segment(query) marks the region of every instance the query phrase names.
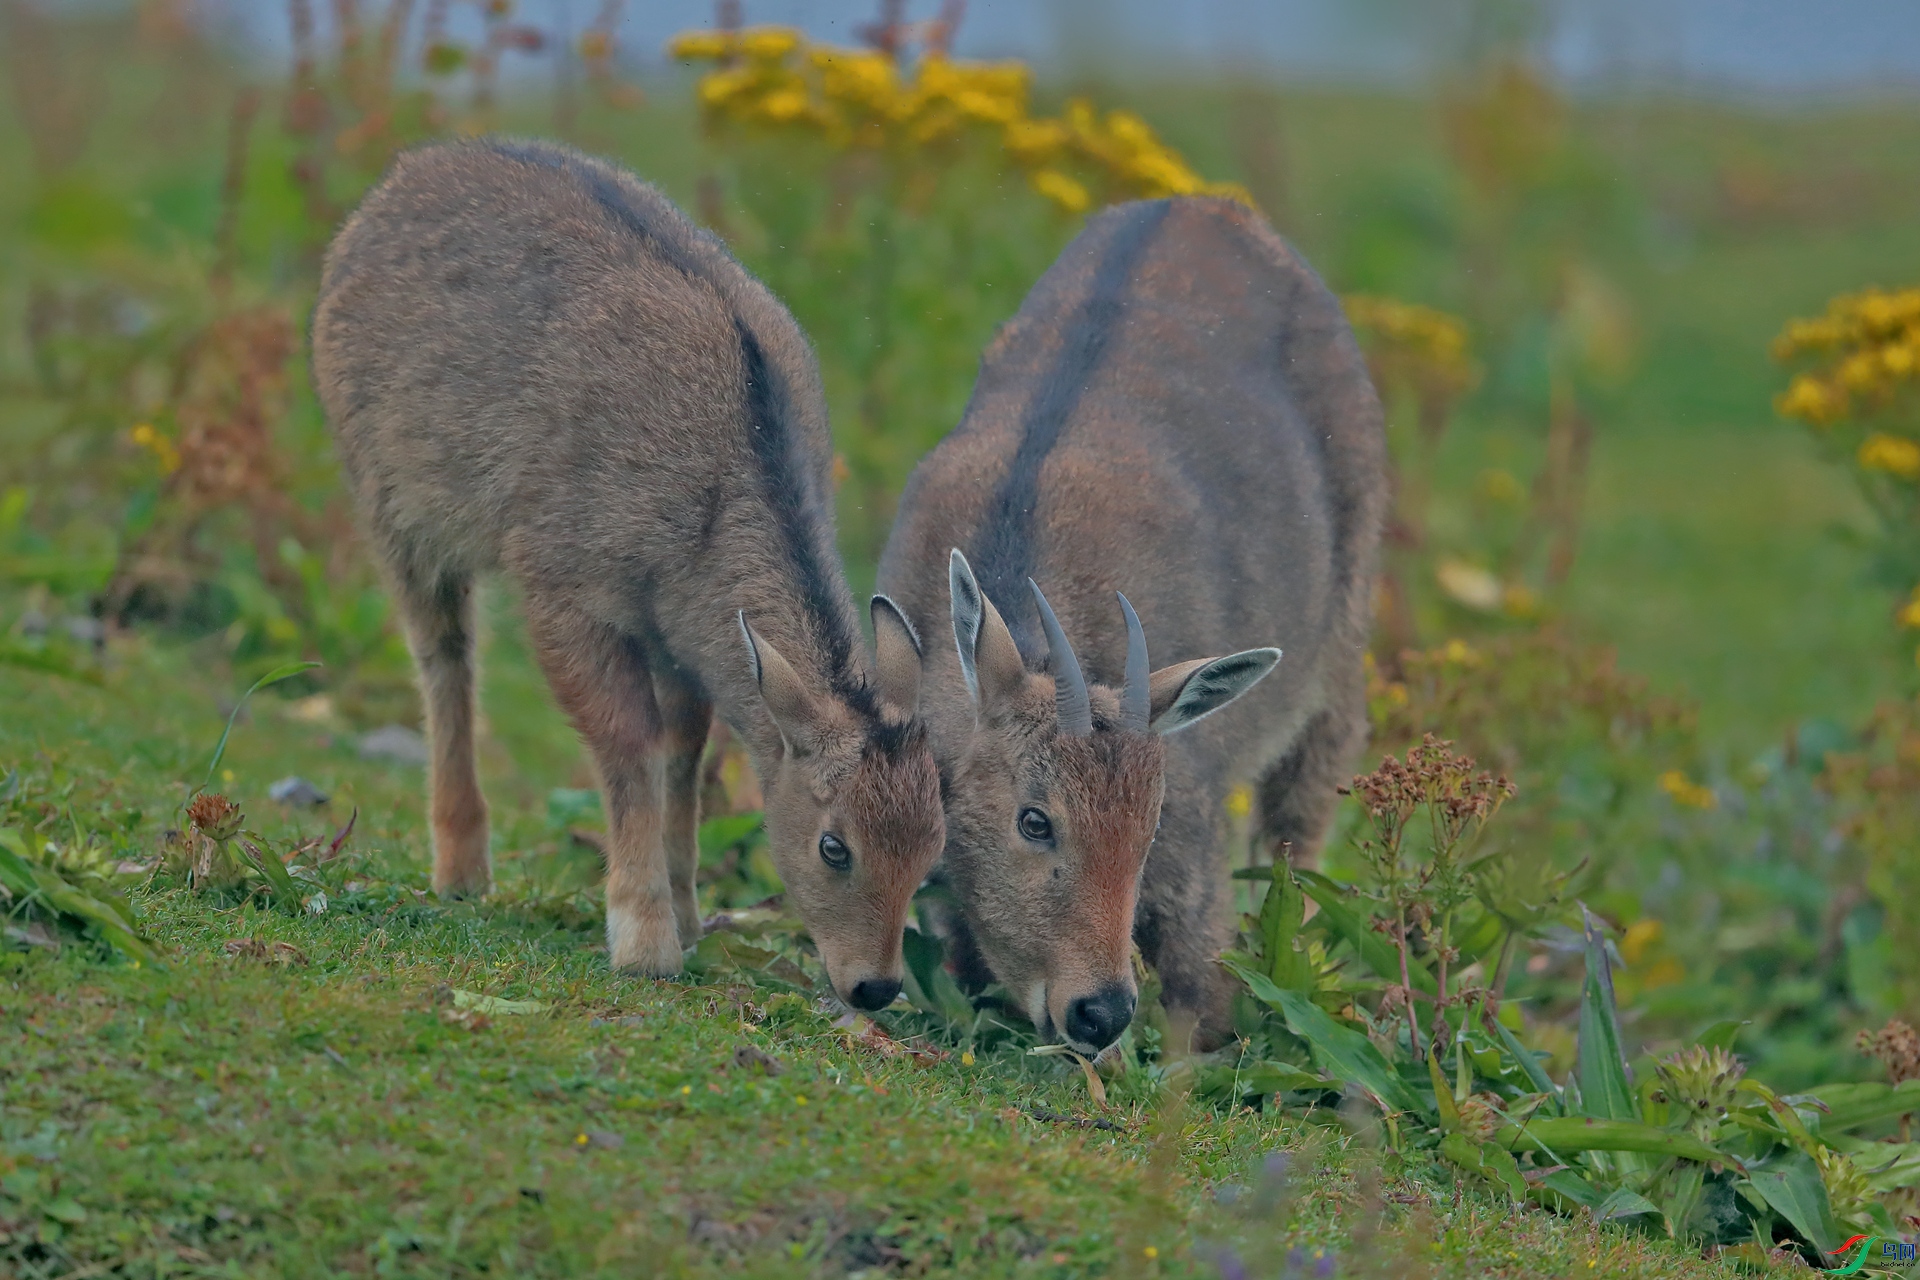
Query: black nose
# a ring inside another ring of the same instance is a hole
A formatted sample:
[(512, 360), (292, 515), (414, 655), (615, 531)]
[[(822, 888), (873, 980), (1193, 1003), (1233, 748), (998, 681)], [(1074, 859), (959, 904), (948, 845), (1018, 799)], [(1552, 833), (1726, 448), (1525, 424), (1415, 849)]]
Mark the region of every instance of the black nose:
[(901, 989), (901, 982), (893, 979), (869, 978), (856, 983), (850, 994), (849, 1003), (858, 1009), (869, 1012), (877, 1011), (886, 1007), (892, 1003)]
[(1131, 1021), (1136, 1005), (1136, 993), (1115, 984), (1092, 995), (1074, 999), (1068, 1007), (1065, 1028), (1068, 1039), (1076, 1044), (1098, 1050), (1103, 1049), (1117, 1039)]

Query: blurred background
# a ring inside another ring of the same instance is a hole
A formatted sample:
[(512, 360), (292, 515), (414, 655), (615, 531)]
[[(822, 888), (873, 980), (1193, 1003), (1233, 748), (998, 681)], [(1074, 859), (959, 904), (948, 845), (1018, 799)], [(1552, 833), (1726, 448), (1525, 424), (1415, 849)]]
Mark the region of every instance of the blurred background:
[[(142, 0), (138, 3), (0, 0), (0, 661), (59, 680), (138, 662), (229, 688), (292, 658), (326, 664), (277, 689), (357, 729), (418, 724), (408, 662), (345, 504), (303, 361), (306, 317), (328, 235), (398, 148), (435, 136), (501, 130), (563, 139), (632, 166), (716, 231), (785, 299), (818, 345), (835, 417), (843, 546), (856, 589), (869, 582), (901, 482), (963, 409), (980, 349), (1093, 208), (1119, 198), (1212, 192), (1256, 204), (1346, 301), (1389, 409), (1398, 483), (1373, 663), (1377, 748), (1442, 732), (1522, 785), (1503, 837), (1619, 926), (1625, 1016), (1643, 1042), (1733, 1017), (1777, 1082), (1867, 1072), (1850, 1034), (1920, 1005), (1910, 914), (1920, 897), (1920, 713), (1915, 712), (1920, 293), (1920, 10), (1897, 0), (1824, 8), (1775, 0), (1156, 0), (648, 3), (643, 0)], [(592, 784), (569, 731), (550, 708), (502, 590), (489, 603), (488, 785), (530, 809)], [(1550, 1009), (1579, 971), (1577, 937), (1549, 911), (1514, 982)], [(718, 803), (743, 805), (736, 761)]]

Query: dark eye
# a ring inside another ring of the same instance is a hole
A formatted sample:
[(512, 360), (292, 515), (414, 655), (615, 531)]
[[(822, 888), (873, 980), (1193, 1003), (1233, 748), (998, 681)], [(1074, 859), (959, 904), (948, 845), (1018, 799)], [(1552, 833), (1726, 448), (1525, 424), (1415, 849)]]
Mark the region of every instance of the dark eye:
[(1039, 843), (1050, 843), (1053, 838), (1053, 830), (1050, 820), (1046, 814), (1036, 808), (1029, 807), (1022, 810), (1018, 819), (1019, 830), (1026, 839)]
[(822, 835), (818, 845), (821, 858), (829, 867), (843, 871), (850, 867), (852, 859), (850, 848), (836, 835), (830, 832)]

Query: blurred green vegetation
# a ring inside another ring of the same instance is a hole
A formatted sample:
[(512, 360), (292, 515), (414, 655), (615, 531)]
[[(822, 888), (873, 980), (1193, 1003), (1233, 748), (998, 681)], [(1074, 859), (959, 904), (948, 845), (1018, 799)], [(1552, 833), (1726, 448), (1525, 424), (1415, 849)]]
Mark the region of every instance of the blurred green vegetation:
[[(1746, 1023), (1738, 1047), (1780, 1088), (1871, 1075), (1853, 1032), (1920, 1011), (1920, 960), (1900, 941), (1915, 882), (1910, 748), (1914, 663), (1893, 612), (1910, 585), (1873, 577), (1872, 516), (1853, 477), (1772, 406), (1787, 377), (1767, 352), (1787, 318), (1818, 314), (1833, 295), (1920, 275), (1920, 110), (1905, 99), (1758, 110), (1664, 96), (1571, 100), (1532, 75), (1516, 49), (1494, 48), (1424, 94), (1098, 76), (1034, 88), (1035, 111), (1058, 112), (1072, 96), (1136, 112), (1201, 175), (1240, 182), (1337, 292), (1414, 303), (1459, 318), (1475, 373), (1444, 396), (1389, 376), (1384, 336), (1361, 325), (1388, 401), (1403, 494), (1373, 689), (1380, 750), (1437, 730), (1521, 784), (1502, 827), (1526, 876), (1564, 874), (1617, 934), (1623, 1024), (1633, 1047), (1658, 1052), (1723, 1019)], [(717, 128), (694, 107), (696, 80), (676, 70), (623, 84), (605, 62), (566, 87), (531, 76), (500, 96), (471, 51), (426, 77), (386, 55), (374, 5), (359, 47), (314, 47), (291, 69), (250, 66), (158, 4), (48, 18), (8, 3), (0, 121), (0, 663), (51, 689), (104, 681), (141, 731), (147, 765), (171, 730), (126, 678), (172, 679), (203, 702), (294, 658), (326, 664), (262, 695), (263, 717), (307, 708), (319, 762), (292, 731), (274, 738), (275, 769), (318, 771), (346, 734), (417, 720), (409, 666), (344, 501), (301, 349), (320, 253), (333, 226), (400, 144), (487, 128), (561, 138), (629, 165), (719, 232), (785, 299), (818, 346), (841, 454), (841, 537), (856, 590), (870, 582), (900, 482), (963, 411), (981, 349), (1080, 225), (968, 136), (885, 166), (823, 141)], [(509, 590), (486, 596), (483, 758), (500, 847), (550, 860), (590, 912), (594, 899), (556, 828), (592, 775), (531, 662)], [(1581, 951), (1567, 918), (1538, 921), (1512, 975), (1529, 1045), (1570, 1064)], [(133, 858), (157, 839), (174, 796), (145, 795), (125, 824), (81, 839)], [(6, 738), (0, 773), (31, 753), (64, 750), (54, 716)], [(385, 794), (372, 830), (417, 853), (417, 809)], [(708, 796), (724, 807), (751, 808), (750, 781), (715, 765)], [(530, 57), (505, 34), (489, 57)]]

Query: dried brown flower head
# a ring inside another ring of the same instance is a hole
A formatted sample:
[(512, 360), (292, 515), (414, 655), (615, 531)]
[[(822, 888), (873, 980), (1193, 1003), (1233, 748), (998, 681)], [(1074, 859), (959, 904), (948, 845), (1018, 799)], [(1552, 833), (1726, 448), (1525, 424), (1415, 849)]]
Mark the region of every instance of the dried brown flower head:
[(240, 829), (243, 819), (241, 808), (223, 795), (208, 792), (196, 796), (187, 808), (188, 817), (196, 832), (218, 843), (230, 840)]
[(1861, 1052), (1878, 1059), (1887, 1067), (1890, 1081), (1895, 1084), (1920, 1078), (1920, 1032), (1901, 1019), (1893, 1018), (1878, 1033), (1860, 1032), (1856, 1043)]

